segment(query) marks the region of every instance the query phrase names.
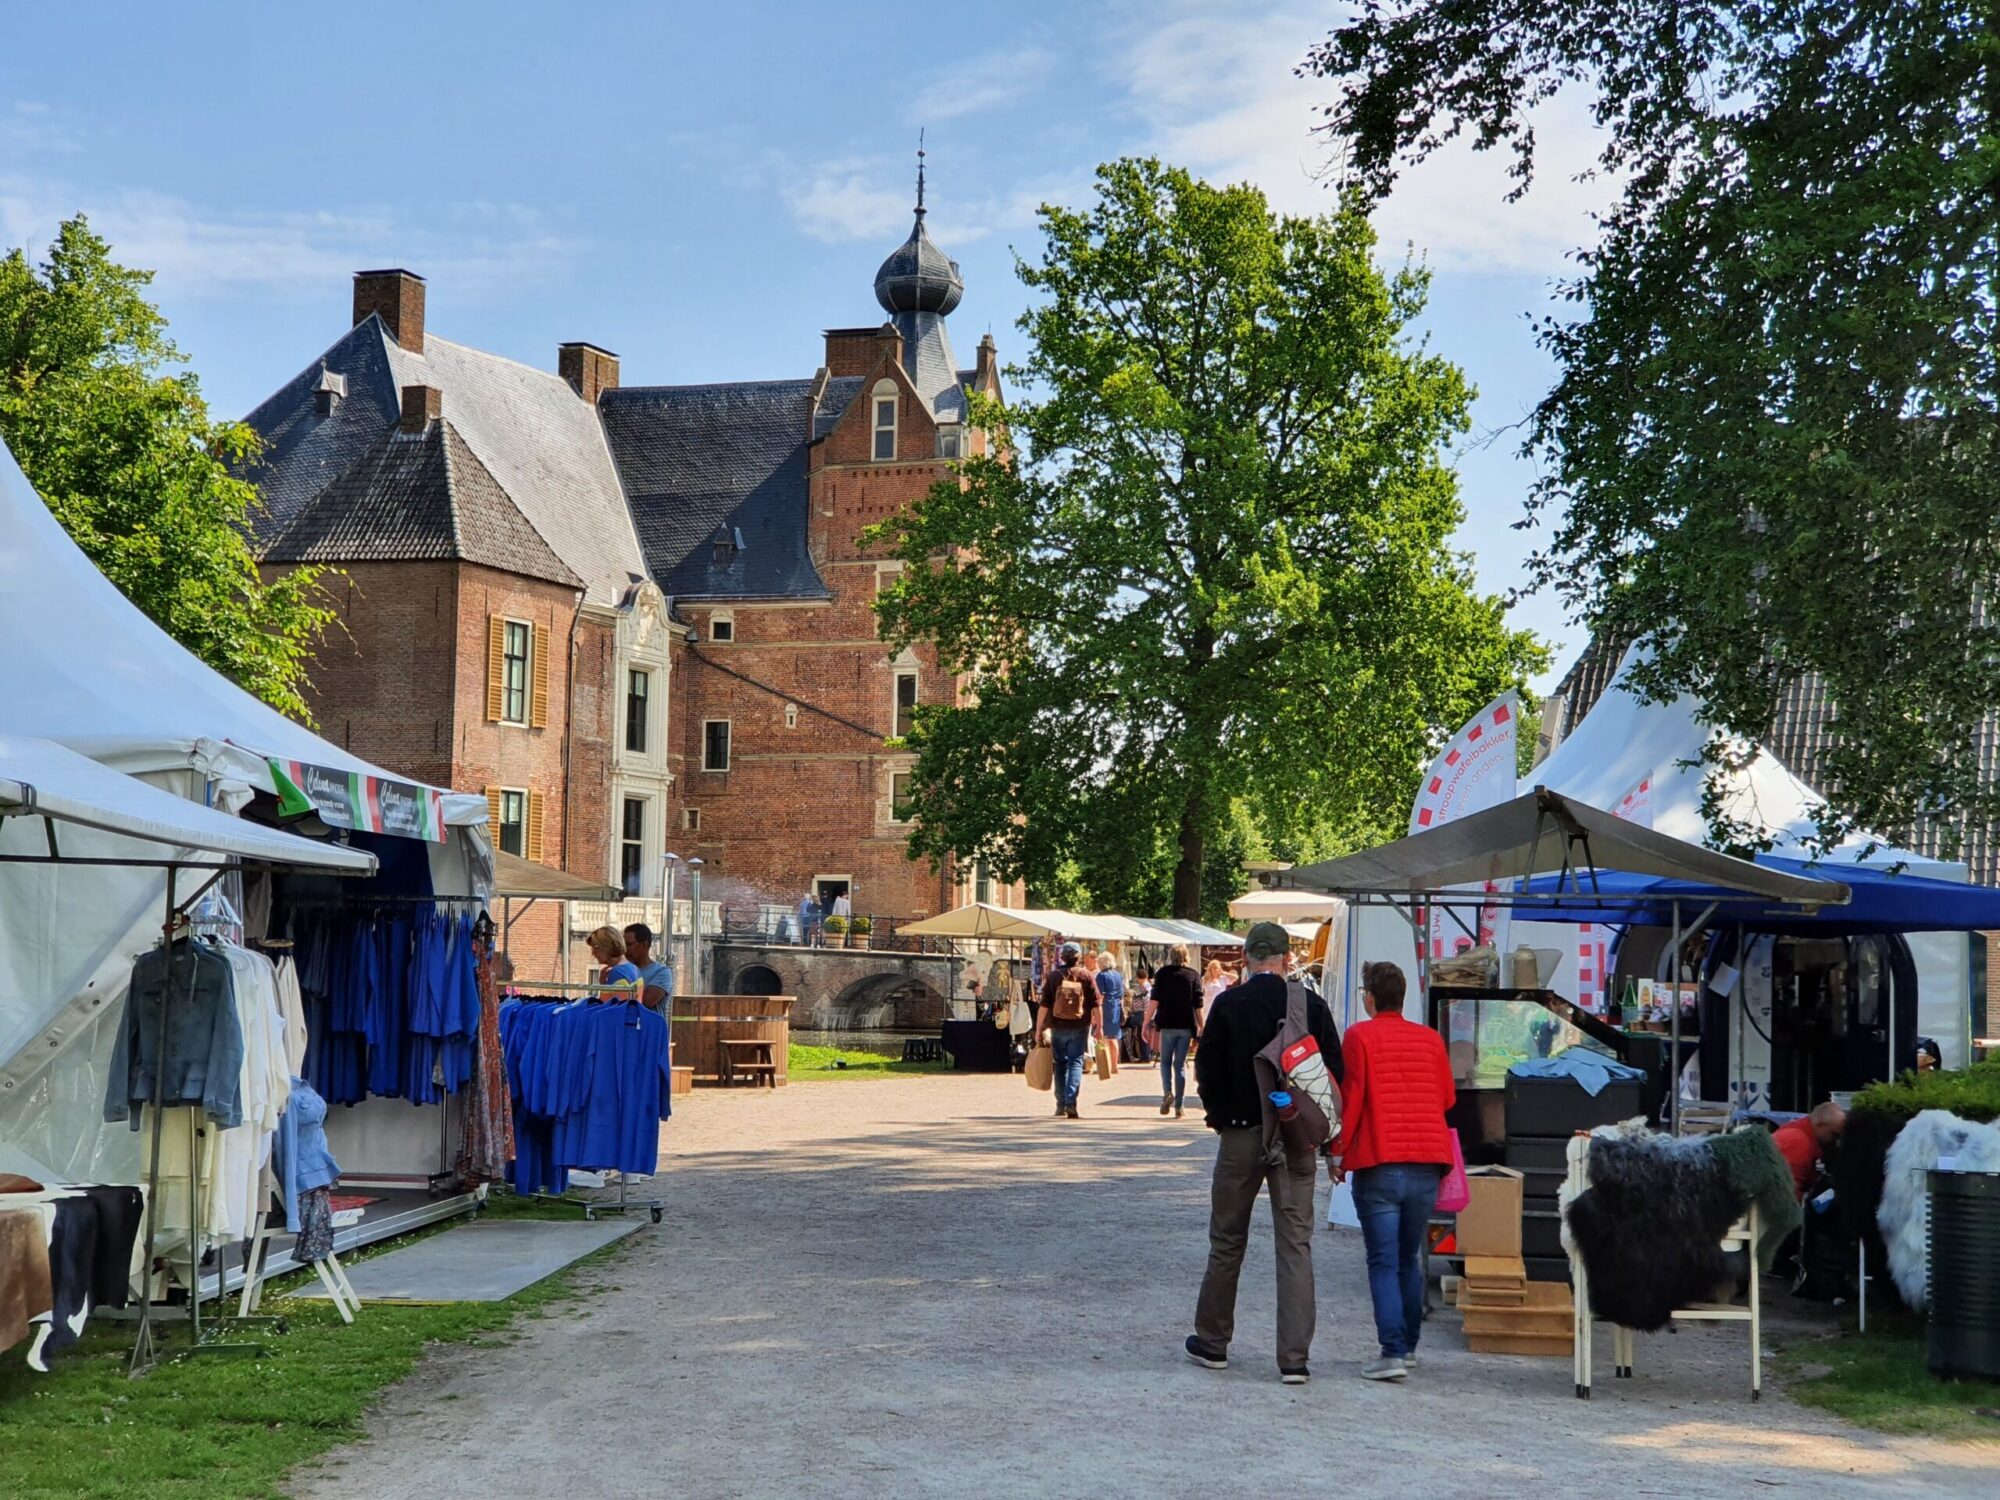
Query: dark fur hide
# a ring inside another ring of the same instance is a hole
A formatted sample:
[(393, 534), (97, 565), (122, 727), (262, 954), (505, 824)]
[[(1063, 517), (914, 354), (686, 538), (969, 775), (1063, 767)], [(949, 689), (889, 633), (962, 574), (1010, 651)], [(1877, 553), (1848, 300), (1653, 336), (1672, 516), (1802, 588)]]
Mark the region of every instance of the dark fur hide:
[(1663, 1135), (1593, 1137), (1590, 1143), (1590, 1186), (1569, 1204), (1566, 1215), (1570, 1236), (1585, 1265), (1592, 1315), (1632, 1329), (1652, 1332), (1665, 1326), (1674, 1310), (1728, 1295), (1737, 1274), (1718, 1243), (1746, 1206), (1712, 1153), (1697, 1138), (1677, 1142)]

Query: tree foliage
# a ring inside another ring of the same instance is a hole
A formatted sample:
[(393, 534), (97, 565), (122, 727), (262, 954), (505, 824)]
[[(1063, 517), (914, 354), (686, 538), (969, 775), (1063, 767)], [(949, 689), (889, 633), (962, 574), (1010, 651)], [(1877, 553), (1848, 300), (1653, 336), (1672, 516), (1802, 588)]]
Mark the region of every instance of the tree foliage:
[(51, 510), (92, 561), (147, 615), (200, 658), (278, 709), (304, 720), (306, 671), (311, 647), (333, 615), (319, 603), (318, 570), (303, 568), (269, 584), (262, 582), (244, 531), (257, 491), (232, 471), (253, 456), (255, 436), (242, 424), (211, 421), (193, 375), (166, 371), (184, 360), (166, 335), (164, 320), (144, 293), (152, 273), (118, 266), (82, 216), (63, 223), (43, 264), (36, 266), (18, 248), (0, 261), (0, 434)]
[(1591, 91), (1616, 200), (1563, 291), (1572, 311), (1539, 326), (1560, 376), (1534, 414), (1527, 448), (1544, 463), (1530, 511), (1553, 523), (1535, 571), (1607, 637), (1651, 642), (1639, 686), (1657, 696), (1692, 693), (1708, 720), (1737, 736), (1766, 737), (1785, 693), (1823, 690), (1832, 707), (1828, 837), (1856, 824), (1899, 831), (1918, 817), (1993, 817), (2000, 797), (1979, 775), (1980, 720), (2000, 704), (2000, 624), (1987, 607), (2000, 583), (2000, 464), (1996, 464), (1996, 242), (2000, 210), (2000, 11), (1955, 0), (1698, 0), (1652, 7), (1593, 0), (1555, 7), (1504, 0), (1370, 1), (1306, 63), (1346, 87), (1328, 115), (1354, 185), (1373, 198), (1389, 189), (1401, 164), (1467, 132), (1477, 146), (1509, 148), (1522, 192), (1532, 178), (1534, 107), (1567, 86)]
[(1009, 377), (1034, 395), (1005, 407), (979, 403), (973, 421), (1007, 436), (1015, 453), (974, 457), (916, 507), (865, 534), (906, 564), (876, 605), (885, 636), (898, 645), (930, 640), (970, 688), (960, 706), (922, 710), (915, 737), (913, 853), (977, 857), (1040, 886), (1071, 866), (1093, 898), (1123, 907), (1201, 914), (1210, 852), (1259, 837), (1281, 852), (1305, 854), (1400, 828), (1427, 750), (1485, 700), (1541, 662), (1539, 647), (1506, 627), (1502, 604), (1475, 592), (1468, 564), (1448, 549), (1461, 512), (1444, 445), (1464, 429), (1470, 393), (1460, 372), (1407, 337), (1426, 290), (1421, 271), (1380, 274), (1368, 221), (1351, 203), (1322, 218), (1277, 218), (1254, 188), (1212, 186), (1153, 160), (1123, 160), (1101, 168), (1090, 207), (1043, 207), (1044, 252), (1019, 274), (1043, 299), (1022, 318), (1030, 355)]

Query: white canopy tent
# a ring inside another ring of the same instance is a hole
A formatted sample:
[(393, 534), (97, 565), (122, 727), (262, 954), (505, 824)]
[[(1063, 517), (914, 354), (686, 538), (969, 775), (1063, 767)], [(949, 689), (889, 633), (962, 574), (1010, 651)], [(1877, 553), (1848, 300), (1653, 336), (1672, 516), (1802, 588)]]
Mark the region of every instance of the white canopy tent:
[(1033, 940), (1054, 935), (1083, 942), (1210, 945), (1241, 944), (1241, 938), (1195, 922), (1176, 919), (1144, 919), (1113, 915), (1086, 915), (1059, 909), (1007, 908), (976, 901), (941, 915), (899, 927), (898, 936), (931, 936), (977, 940)]
[[(1702, 803), (1706, 776), (1699, 757), (1711, 734), (1689, 701), (1644, 703), (1623, 683), (1637, 647), (1621, 663), (1618, 675), (1590, 711), (1533, 772), (1534, 779), (1550, 789), (1613, 808), (1634, 788), (1646, 783), (1649, 826), (1673, 837), (1697, 841), (1707, 835)], [(1825, 801), (1767, 750), (1760, 750), (1744, 769), (1732, 773), (1723, 784), (1723, 812), (1729, 817), (1761, 827), (1776, 838), (1772, 853), (1807, 859), (1815, 814)], [(1962, 1067), (1968, 1060), (1971, 935), (1955, 933), (1912, 933), (1905, 937), (1918, 971), (1918, 1030), (1938, 1040), (1945, 1067)], [(1825, 877), (1838, 880), (1841, 863), (1903, 869), (1904, 873), (1964, 883), (1970, 876), (1965, 864), (1933, 859), (1859, 835), (1821, 860)], [(1518, 940), (1541, 946), (1567, 945), (1576, 930), (1533, 924)], [(1574, 962), (1559, 971), (1554, 988), (1574, 997)]]
[[(230, 855), (360, 874), (374, 866), (371, 855), (322, 845), (231, 818), (255, 793), (280, 791), (273, 760), (395, 783), (397, 779), (277, 713), (205, 665), (146, 618), (75, 546), (0, 443), (0, 728), (17, 758), (18, 772), (0, 769), (15, 805), (50, 814), (78, 812), (61, 834), (62, 864), (47, 863), (46, 817), (0, 818), (0, 1104), (0, 1167), (56, 1181), (137, 1181), (137, 1135), (102, 1123), (104, 1072), (133, 958), (158, 939), (165, 886), (160, 840), (197, 836), (212, 850), (230, 833)], [(437, 891), (481, 895), (492, 879), (483, 797), (442, 792), (433, 803), (449, 836), (425, 846)], [(343, 1111), (342, 1125), (373, 1130), (367, 1145), (335, 1146), (349, 1172), (437, 1156), (437, 1115), (402, 1105), (395, 1112)]]
[(1255, 889), (1229, 902), (1228, 911), (1233, 919), (1250, 922), (1271, 921), (1285, 925), (1323, 922), (1343, 909), (1339, 898), (1304, 891), (1280, 889)]

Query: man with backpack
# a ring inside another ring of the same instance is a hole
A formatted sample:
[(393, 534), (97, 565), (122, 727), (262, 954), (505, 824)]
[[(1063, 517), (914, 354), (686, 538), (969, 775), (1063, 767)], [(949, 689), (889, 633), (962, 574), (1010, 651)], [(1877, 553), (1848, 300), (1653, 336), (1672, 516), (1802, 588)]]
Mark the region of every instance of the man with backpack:
[(1101, 1034), (1099, 995), (1094, 976), (1082, 963), (1079, 945), (1067, 942), (1044, 984), (1035, 1030), (1051, 1045), (1054, 1065), (1055, 1115), (1073, 1120), (1080, 1118), (1077, 1106), (1085, 1058), (1089, 1055), (1093, 1037)]
[[(1302, 1385), (1309, 1379), (1308, 1356), (1316, 1319), (1311, 1244), (1316, 1167), (1338, 1125), (1337, 1087), (1342, 1074), (1340, 1038), (1326, 1003), (1286, 975), (1291, 940), (1281, 925), (1265, 922), (1252, 927), (1245, 940), (1246, 978), (1217, 998), (1205, 1020), (1196, 1061), (1197, 1086), (1208, 1124), (1220, 1137), (1212, 1184), (1209, 1257), (1195, 1312), (1194, 1332), (1184, 1343), (1188, 1358), (1209, 1369), (1227, 1369), (1227, 1349), (1233, 1336), (1237, 1286), (1257, 1197), (1268, 1188), (1277, 1250), (1277, 1357), (1282, 1382)], [(1275, 1091), (1288, 1101), (1281, 1110), (1270, 1097)]]

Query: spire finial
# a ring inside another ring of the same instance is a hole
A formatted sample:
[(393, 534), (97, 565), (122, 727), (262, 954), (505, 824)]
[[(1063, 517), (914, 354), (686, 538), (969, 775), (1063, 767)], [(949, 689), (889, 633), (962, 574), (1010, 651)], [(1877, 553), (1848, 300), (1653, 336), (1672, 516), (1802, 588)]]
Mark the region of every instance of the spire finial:
[(925, 189), (925, 162), (926, 152), (924, 148), (925, 131), (920, 126), (919, 148), (917, 154), (918, 162), (917, 181), (916, 216), (921, 219), (925, 213), (924, 197)]

